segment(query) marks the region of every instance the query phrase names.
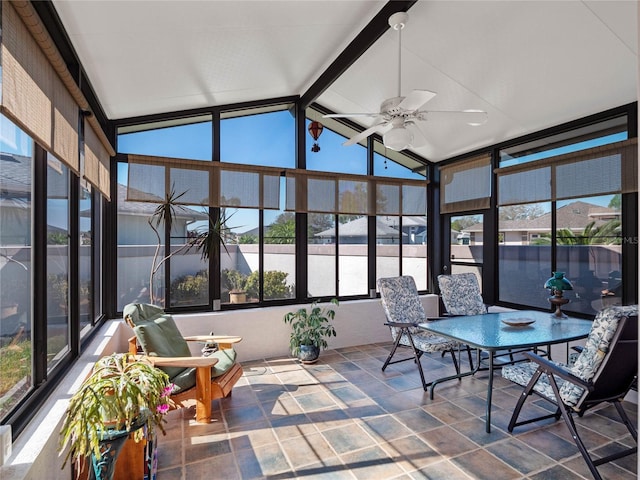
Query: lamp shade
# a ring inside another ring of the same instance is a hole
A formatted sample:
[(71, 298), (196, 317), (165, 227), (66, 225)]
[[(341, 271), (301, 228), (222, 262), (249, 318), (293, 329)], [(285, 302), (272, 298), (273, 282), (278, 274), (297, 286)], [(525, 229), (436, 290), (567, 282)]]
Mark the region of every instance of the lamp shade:
[(396, 151), (400, 151), (405, 149), (409, 147), (413, 139), (413, 135), (402, 125), (393, 128), (387, 132), (383, 136), (383, 142), (384, 146), (392, 150)]
[(565, 272), (553, 272), (553, 276), (546, 281), (544, 285), (544, 288), (552, 290), (552, 292), (559, 291), (569, 290), (573, 290), (572, 284), (569, 280), (564, 277)]

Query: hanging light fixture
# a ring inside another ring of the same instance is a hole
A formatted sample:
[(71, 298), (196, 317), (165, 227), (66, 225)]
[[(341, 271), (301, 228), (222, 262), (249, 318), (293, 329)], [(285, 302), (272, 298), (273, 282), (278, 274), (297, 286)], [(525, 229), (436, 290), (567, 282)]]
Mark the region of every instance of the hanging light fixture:
[(323, 130), (323, 126), (320, 122), (316, 121), (312, 121), (308, 126), (308, 130), (310, 134), (314, 140), (314, 143), (311, 149), (312, 152), (316, 153), (320, 151), (320, 147), (317, 142), (317, 141)]
[(392, 123), (394, 128), (383, 134), (383, 142), (384, 146), (392, 150), (399, 151), (403, 150), (409, 147), (413, 140), (413, 135), (405, 126), (404, 120), (402, 117), (393, 119)]

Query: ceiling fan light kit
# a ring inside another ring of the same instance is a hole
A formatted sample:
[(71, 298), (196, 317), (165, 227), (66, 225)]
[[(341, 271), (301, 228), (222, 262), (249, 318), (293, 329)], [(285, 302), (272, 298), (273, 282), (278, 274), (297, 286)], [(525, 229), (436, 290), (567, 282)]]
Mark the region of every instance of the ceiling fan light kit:
[(414, 90), (405, 97), (401, 95), (401, 55), (402, 49), (401, 32), (408, 22), (408, 14), (404, 12), (397, 12), (389, 17), (388, 22), (392, 29), (398, 32), (398, 95), (387, 99), (382, 102), (378, 113), (356, 113), (323, 115), (327, 118), (369, 117), (375, 119), (372, 126), (348, 139), (343, 145), (348, 146), (358, 143), (370, 135), (376, 133), (381, 134), (384, 146), (392, 150), (399, 151), (409, 148), (423, 146), (426, 140), (418, 125), (419, 122), (426, 122), (431, 114), (454, 114), (458, 116), (462, 116), (468, 125), (475, 126), (484, 124), (487, 119), (487, 113), (481, 110), (445, 111), (433, 111), (422, 110), (420, 109), (437, 94), (428, 90)]

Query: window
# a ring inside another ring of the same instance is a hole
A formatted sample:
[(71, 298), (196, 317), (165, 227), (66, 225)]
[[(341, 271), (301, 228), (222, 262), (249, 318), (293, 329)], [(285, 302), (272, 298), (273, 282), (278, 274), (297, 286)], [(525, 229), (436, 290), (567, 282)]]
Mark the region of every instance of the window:
[(117, 151), (121, 153), (158, 156), (199, 160), (212, 160), (212, 118), (210, 114), (197, 117), (193, 117), (122, 127), (118, 128)]
[(46, 263), (47, 269), (47, 365), (49, 370), (53, 369), (58, 363), (64, 353), (68, 352), (70, 340), (69, 293), (70, 276), (69, 267), (69, 175), (68, 168), (49, 153), (47, 159), (47, 258)]
[(0, 404), (0, 419), (4, 418), (29, 392), (33, 385), (32, 346), (33, 315), (31, 298), (33, 265), (31, 244), (32, 238), (32, 168), (34, 147), (32, 139), (3, 116), (0, 116), (0, 317), (0, 396), (3, 400)]
[(79, 212), (80, 224), (79, 259), (79, 267), (80, 283), (79, 287), (80, 303), (80, 327), (81, 331), (92, 324), (94, 318), (93, 289), (93, 246), (95, 242), (92, 225), (93, 213), (93, 200), (91, 191), (89, 186), (82, 186), (80, 192)]
[[(344, 148), (343, 143), (349, 139), (347, 137), (329, 128), (325, 125), (323, 132), (317, 142), (320, 146), (320, 151), (316, 152), (308, 152), (306, 156), (306, 166), (308, 170), (312, 170), (326, 172), (333, 172), (363, 175), (367, 175), (367, 148), (359, 144), (352, 145)], [(306, 124), (307, 128), (311, 121), (308, 118)]]
[[(564, 293), (571, 301), (564, 310), (591, 316), (608, 304), (622, 302), (622, 270), (623, 226), (622, 195), (637, 191), (637, 139), (615, 141), (626, 137), (626, 115), (551, 137), (547, 144), (542, 140), (510, 148), (501, 152), (501, 165), (509, 165), (498, 170), (499, 230), (505, 232), (505, 243), (499, 246), (499, 297), (501, 301), (546, 308), (548, 293), (542, 287), (553, 271), (562, 271), (574, 284), (574, 290)], [(540, 287), (531, 289), (532, 281)]]
[(295, 119), (288, 109), (263, 113), (253, 113), (244, 111), (241, 115), (236, 112), (223, 114), (220, 124), (220, 158), (221, 162), (249, 165), (256, 165), (289, 168), (295, 168)]
[(555, 242), (557, 259), (556, 270), (565, 272), (565, 276), (573, 283), (573, 290), (564, 294), (572, 302), (566, 307), (572, 311), (588, 314), (594, 314), (606, 305), (614, 303), (622, 304), (620, 273), (622, 269), (622, 219), (618, 195), (603, 196), (559, 201), (556, 208), (557, 225)]

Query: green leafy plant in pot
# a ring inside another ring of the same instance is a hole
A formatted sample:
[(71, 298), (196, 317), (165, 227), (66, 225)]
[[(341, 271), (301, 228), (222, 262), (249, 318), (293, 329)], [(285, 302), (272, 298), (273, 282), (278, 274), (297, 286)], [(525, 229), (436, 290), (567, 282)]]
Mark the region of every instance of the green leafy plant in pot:
[[(334, 327), (329, 321), (335, 319), (335, 310), (329, 305), (322, 307), (318, 306), (317, 302), (313, 302), (308, 308), (301, 308), (296, 311), (288, 313), (284, 315), (284, 322), (291, 325), (292, 329), (290, 337), (290, 347), (292, 354), (297, 356), (302, 363), (315, 363), (318, 359), (321, 349), (327, 348), (328, 344), (326, 339), (331, 336), (336, 337), (336, 331)], [(337, 306), (340, 304), (337, 299), (332, 299), (330, 303)]]
[(134, 433), (134, 439), (138, 442), (144, 437), (153, 438), (157, 426), (164, 434), (163, 417), (173, 404), (169, 397), (172, 387), (166, 373), (133, 355), (116, 353), (102, 358), (95, 364), (93, 370), (70, 400), (60, 433), (60, 454), (66, 453), (62, 468), (70, 458), (76, 463), (76, 472), (80, 472), (83, 459), (90, 457), (90, 477), (102, 480), (113, 478), (117, 456), (130, 433)]

